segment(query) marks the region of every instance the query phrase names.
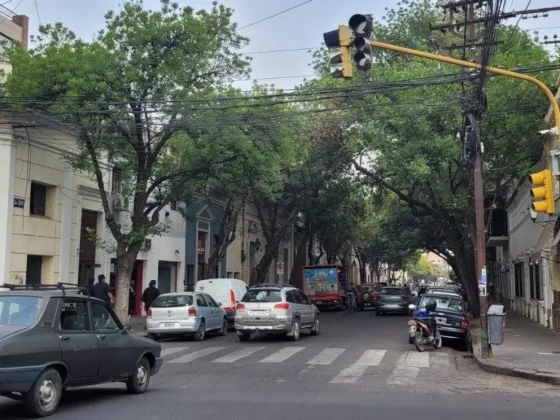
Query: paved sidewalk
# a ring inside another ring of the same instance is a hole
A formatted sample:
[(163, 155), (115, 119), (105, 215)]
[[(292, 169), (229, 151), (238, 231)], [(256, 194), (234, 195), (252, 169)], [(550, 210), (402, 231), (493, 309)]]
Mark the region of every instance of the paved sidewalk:
[(146, 321), (146, 317), (144, 316), (130, 316), (130, 318), (129, 322), (133, 331), (138, 335), (141, 335), (146, 336), (147, 334), (146, 329), (145, 331)]
[(480, 327), (473, 325), (472, 332), (473, 350), (475, 359), (478, 366), (489, 372), (560, 385), (560, 334), (543, 327), (527, 318), (513, 312), (507, 312), (506, 319), (505, 339), (503, 345), (492, 345), (493, 358), (489, 359), (482, 359), (480, 347)]

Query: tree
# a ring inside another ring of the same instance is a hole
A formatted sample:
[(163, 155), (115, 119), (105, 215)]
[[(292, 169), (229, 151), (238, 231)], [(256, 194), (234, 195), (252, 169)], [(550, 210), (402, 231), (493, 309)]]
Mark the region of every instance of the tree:
[[(128, 301), (130, 278), (137, 255), (146, 237), (163, 234), (165, 227), (159, 220), (159, 211), (178, 197), (177, 189), (188, 183), (194, 174), (188, 166), (168, 154), (170, 143), (192, 130), (197, 113), (196, 100), (213, 94), (216, 88), (229, 80), (247, 75), (249, 61), (236, 51), (245, 45), (247, 40), (238, 34), (236, 25), (232, 21), (232, 10), (214, 2), (210, 11), (182, 8), (168, 0), (161, 0), (161, 9), (156, 11), (144, 10), (141, 0), (125, 1), (120, 12), (107, 12), (106, 29), (100, 32), (93, 42), (84, 42), (60, 24), (42, 26), (34, 47), (28, 51), (18, 48), (9, 55), (14, 71), (8, 78), (6, 88), (12, 99), (27, 108), (48, 112), (73, 127), (78, 137), (79, 155), (71, 160), (74, 168), (91, 172), (96, 178), (101, 195), (107, 225), (116, 241), (118, 271), (116, 305), (117, 314), (123, 321), (128, 319)], [(129, 222), (123, 225), (109, 204), (100, 161), (106, 158), (122, 169), (126, 185), (126, 197), (130, 206)]]

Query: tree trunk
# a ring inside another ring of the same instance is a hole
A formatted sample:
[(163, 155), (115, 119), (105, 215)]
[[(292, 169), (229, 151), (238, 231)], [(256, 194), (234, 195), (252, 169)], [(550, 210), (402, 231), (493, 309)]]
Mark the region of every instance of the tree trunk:
[(117, 280), (116, 287), (115, 312), (123, 324), (128, 324), (129, 320), (129, 301), (131, 277), (140, 247), (140, 245), (135, 247), (131, 247), (127, 250), (120, 250), (117, 254)]
[(313, 264), (314, 260), (314, 252), (313, 254), (314, 243), (315, 237), (312, 233), (309, 237), (309, 239), (307, 242), (307, 261), (309, 261), (309, 264)]
[(367, 282), (366, 263), (364, 258), (362, 257), (363, 258), (358, 258), (359, 262), (360, 279), (360, 283), (365, 283)]
[(256, 284), (265, 283), (267, 275), (271, 265), (275, 258), (277, 254), (277, 247), (271, 247), (267, 244), (265, 247), (265, 251), (263, 256), (259, 262), (252, 271), (250, 279), (250, 284), (251, 286)]
[(306, 264), (306, 246), (310, 236), (306, 228), (303, 232), (300, 232), (300, 237), (297, 244), (296, 249), (296, 253), (293, 264), (289, 282), (292, 285), (301, 289), (303, 285), (302, 273), (302, 269)]

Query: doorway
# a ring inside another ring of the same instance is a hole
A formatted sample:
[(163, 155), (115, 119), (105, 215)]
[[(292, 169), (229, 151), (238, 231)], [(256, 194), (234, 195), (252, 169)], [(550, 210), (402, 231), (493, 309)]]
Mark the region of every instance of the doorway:
[(158, 266), (158, 273), (157, 286), (162, 294), (167, 293), (172, 293), (176, 291), (176, 263), (173, 262), (159, 261)]
[(79, 285), (84, 286), (87, 284), (87, 280), (94, 277), (95, 257), (95, 245), (91, 238), (89, 231), (97, 231), (97, 225), (98, 213), (93, 211), (86, 210), (82, 210), (81, 217), (81, 225), (79, 253), (78, 282)]

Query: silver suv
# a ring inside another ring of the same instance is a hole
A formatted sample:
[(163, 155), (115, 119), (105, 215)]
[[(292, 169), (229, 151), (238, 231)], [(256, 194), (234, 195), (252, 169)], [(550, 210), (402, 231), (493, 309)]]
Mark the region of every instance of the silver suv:
[(293, 341), (298, 341), (301, 329), (309, 328), (312, 335), (318, 335), (320, 331), (319, 311), (311, 302), (303, 292), (293, 286), (277, 284), (260, 284), (250, 288), (236, 307), (235, 327), (240, 341), (248, 341), (252, 333), (280, 334), (286, 336)]

